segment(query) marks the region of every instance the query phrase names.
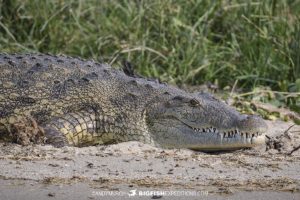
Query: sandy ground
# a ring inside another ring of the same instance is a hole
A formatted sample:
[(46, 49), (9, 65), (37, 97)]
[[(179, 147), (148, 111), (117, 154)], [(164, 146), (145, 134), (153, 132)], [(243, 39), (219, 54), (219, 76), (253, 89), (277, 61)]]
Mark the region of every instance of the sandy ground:
[(81, 148), (70, 147), (56, 148), (49, 146), (22, 146), (14, 144), (0, 144), (0, 200), (27, 199), (132, 199), (136, 198), (153, 199), (269, 199), (300, 199), (300, 149), (289, 154), (294, 148), (300, 145), (300, 126), (295, 126), (290, 129), (288, 136), (284, 137), (281, 134), (292, 124), (278, 121), (274, 122), (268, 121), (269, 129), (268, 135), (272, 137), (281, 136), (282, 141), (280, 151), (273, 149), (266, 151), (266, 147), (262, 146), (254, 149), (215, 154), (210, 154), (186, 150), (169, 150), (156, 148), (136, 142), (130, 142), (107, 146), (97, 146)]

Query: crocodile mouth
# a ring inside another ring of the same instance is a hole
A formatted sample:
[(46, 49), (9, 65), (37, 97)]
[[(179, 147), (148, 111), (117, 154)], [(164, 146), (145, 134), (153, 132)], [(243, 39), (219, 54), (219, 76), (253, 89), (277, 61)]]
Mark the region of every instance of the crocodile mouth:
[(264, 135), (264, 133), (260, 132), (255, 132), (243, 130), (240, 130), (236, 128), (231, 129), (227, 130), (219, 130), (218, 128), (211, 126), (204, 126), (200, 128), (197, 128), (177, 118), (175, 119), (188, 127), (196, 133), (199, 134), (204, 134), (208, 133), (213, 134), (217, 134), (223, 138), (236, 138), (238, 137), (248, 139), (255, 138)]
[(188, 147), (189, 148), (195, 150), (213, 151), (226, 150), (234, 150), (242, 148), (253, 147), (265, 143), (265, 133), (256, 131), (256, 132), (251, 131), (241, 130), (234, 128), (226, 130), (219, 129), (215, 127), (211, 126), (204, 126), (200, 128), (192, 126), (181, 120), (177, 119), (179, 121), (187, 128), (189, 133), (194, 135), (194, 139), (197, 140), (197, 138), (206, 138), (205, 143), (201, 143), (199, 146), (195, 144)]
[(252, 133), (248, 131), (241, 131), (237, 129), (227, 130), (229, 131), (223, 131), (217, 129), (217, 128), (210, 126), (212, 127), (200, 128), (195, 128), (191, 126), (187, 125), (190, 128), (196, 133), (207, 133), (218, 134), (223, 138), (234, 138), (238, 137), (245, 138), (253, 138), (258, 137), (263, 135), (264, 134), (260, 132)]

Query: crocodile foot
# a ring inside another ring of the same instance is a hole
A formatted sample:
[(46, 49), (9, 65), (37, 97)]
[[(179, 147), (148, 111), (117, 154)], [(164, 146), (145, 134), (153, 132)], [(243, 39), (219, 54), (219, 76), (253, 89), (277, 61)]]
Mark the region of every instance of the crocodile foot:
[(37, 124), (36, 120), (30, 117), (26, 118), (23, 118), (18, 120), (14, 123), (11, 126), (11, 134), (13, 141), (19, 144), (24, 145), (28, 145), (32, 143), (33, 143), (37, 144), (44, 143), (45, 139), (45, 133), (43, 129)]

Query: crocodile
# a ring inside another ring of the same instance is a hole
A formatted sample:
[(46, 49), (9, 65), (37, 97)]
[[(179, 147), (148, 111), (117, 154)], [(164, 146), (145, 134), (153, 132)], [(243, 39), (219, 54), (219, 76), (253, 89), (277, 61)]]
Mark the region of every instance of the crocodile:
[(183, 148), (204, 151), (215, 151), (232, 150), (251, 147), (265, 143), (265, 133), (267, 129), (267, 125), (259, 116), (242, 114), (222, 101), (207, 93), (202, 92), (194, 93), (188, 92), (175, 86), (139, 76), (130, 71), (116, 69), (107, 64), (89, 60), (62, 55), (38, 54), (8, 54), (2, 53), (0, 57), (0, 137), (2, 142), (16, 142), (22, 144), (41, 143), (50, 144), (56, 147), (69, 146), (84, 147), (82, 146), (112, 144), (129, 141), (138, 141), (162, 148)]

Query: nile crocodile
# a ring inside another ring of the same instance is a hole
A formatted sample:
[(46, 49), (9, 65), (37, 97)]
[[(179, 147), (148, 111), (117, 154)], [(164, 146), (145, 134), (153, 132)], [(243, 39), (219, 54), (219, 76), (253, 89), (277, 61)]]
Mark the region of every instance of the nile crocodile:
[(257, 116), (243, 115), (219, 100), (206, 93), (189, 93), (176, 87), (138, 76), (131, 73), (115, 69), (106, 64), (101, 64), (91, 60), (86, 60), (64, 56), (56, 56), (45, 54), (0, 54), (0, 135), (3, 141), (13, 141), (23, 144), (34, 142), (42, 142), (58, 146), (82, 146), (117, 143), (127, 141), (139, 141), (165, 148), (185, 148), (208, 151), (215, 150), (229, 150), (255, 146), (264, 142), (265, 138), (264, 134), (267, 128), (265, 122)]

